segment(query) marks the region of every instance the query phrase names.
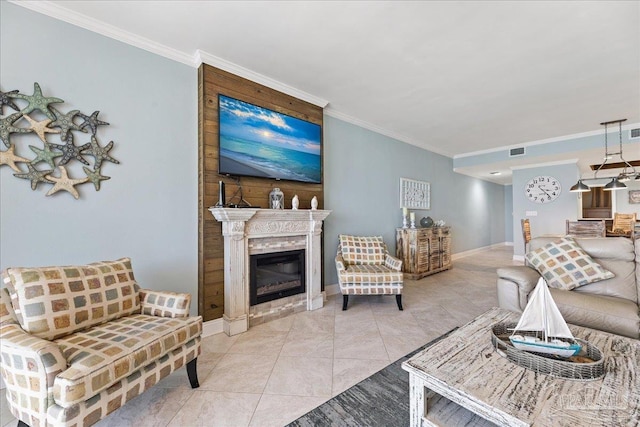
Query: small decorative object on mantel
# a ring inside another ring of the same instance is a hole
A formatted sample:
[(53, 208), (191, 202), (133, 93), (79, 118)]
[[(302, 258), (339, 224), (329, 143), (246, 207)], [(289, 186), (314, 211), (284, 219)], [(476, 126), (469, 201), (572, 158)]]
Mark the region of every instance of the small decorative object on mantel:
[[(0, 139), (8, 149), (0, 152), (0, 166), (7, 165), (15, 171), (14, 177), (30, 181), (32, 190), (36, 191), (40, 183), (54, 185), (45, 195), (49, 196), (62, 190), (70, 193), (76, 199), (80, 198), (75, 186), (86, 183), (92, 183), (96, 191), (100, 191), (100, 182), (111, 178), (100, 173), (105, 161), (119, 165), (118, 160), (110, 156), (109, 152), (113, 147), (113, 141), (101, 147), (96, 135), (100, 126), (105, 126), (110, 124), (98, 119), (99, 110), (88, 115), (77, 110), (72, 110), (67, 113), (62, 112), (49, 104), (64, 103), (62, 99), (44, 96), (40, 85), (35, 81), (32, 95), (23, 94), (16, 90), (0, 93)], [(88, 132), (91, 136), (76, 146), (73, 141)], [(24, 139), (33, 140), (41, 142), (40, 146), (24, 144), (18, 141)], [(86, 177), (73, 179), (68, 176), (84, 172)], [(32, 153), (32, 158), (19, 157), (18, 153), (25, 155), (29, 148)], [(86, 156), (93, 156), (93, 166), (87, 161)], [(38, 168), (40, 163), (46, 163), (50, 168)], [(59, 169), (59, 178), (54, 175), (54, 169)], [(80, 166), (74, 162), (82, 163), (93, 168)], [(20, 167), (15, 163), (26, 163), (26, 167)], [(47, 141), (55, 136), (56, 142)], [(83, 120), (77, 124), (75, 120)]]
[(313, 196), (312, 200), (311, 201), (311, 209), (313, 210), (317, 210), (318, 206), (318, 201), (316, 196)]
[(437, 220), (439, 221), (435, 221), (434, 224), (435, 227), (444, 227), (446, 223), (445, 222), (444, 220)]
[(292, 199), (292, 210), (298, 210), (299, 204), (299, 199), (296, 193)]
[(269, 205), (270, 209), (284, 209), (284, 193), (277, 187), (276, 187), (272, 189), (272, 190), (269, 194)]

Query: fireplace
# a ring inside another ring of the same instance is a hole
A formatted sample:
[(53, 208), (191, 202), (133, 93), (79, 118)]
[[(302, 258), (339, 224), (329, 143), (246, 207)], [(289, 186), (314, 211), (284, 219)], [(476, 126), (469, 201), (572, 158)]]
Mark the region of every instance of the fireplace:
[(283, 252), (256, 254), (250, 256), (250, 306), (298, 294), (305, 293), (305, 250), (293, 250)]
[[(249, 327), (304, 310), (315, 310), (323, 307), (321, 234), (323, 221), (331, 212), (326, 210), (291, 210), (248, 208), (239, 209), (214, 207), (209, 209), (215, 218), (221, 222), (224, 239), (224, 301), (223, 330), (227, 335), (232, 336), (247, 331)], [(305, 284), (302, 293), (250, 306), (250, 259), (252, 255), (281, 253), (294, 250), (304, 250), (304, 255), (302, 268)]]

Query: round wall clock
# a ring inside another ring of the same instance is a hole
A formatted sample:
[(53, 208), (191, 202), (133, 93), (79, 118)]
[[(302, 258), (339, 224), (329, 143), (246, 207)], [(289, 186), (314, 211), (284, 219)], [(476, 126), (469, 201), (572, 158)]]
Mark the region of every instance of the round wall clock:
[(561, 185), (558, 179), (551, 176), (536, 176), (529, 180), (525, 186), (524, 191), (526, 197), (531, 201), (537, 203), (549, 203), (557, 199), (561, 193)]

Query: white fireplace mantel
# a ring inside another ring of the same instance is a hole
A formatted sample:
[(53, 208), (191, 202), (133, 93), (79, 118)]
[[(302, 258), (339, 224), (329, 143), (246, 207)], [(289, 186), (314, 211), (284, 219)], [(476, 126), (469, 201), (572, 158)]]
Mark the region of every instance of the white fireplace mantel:
[(222, 231), (224, 238), (224, 302), (223, 329), (227, 335), (232, 336), (249, 330), (249, 240), (271, 237), (301, 236), (305, 238), (306, 310), (314, 310), (323, 307), (323, 299), (321, 291), (321, 234), (323, 221), (330, 214), (330, 210), (289, 210), (246, 208), (224, 208), (214, 207), (209, 209), (215, 219), (222, 223)]

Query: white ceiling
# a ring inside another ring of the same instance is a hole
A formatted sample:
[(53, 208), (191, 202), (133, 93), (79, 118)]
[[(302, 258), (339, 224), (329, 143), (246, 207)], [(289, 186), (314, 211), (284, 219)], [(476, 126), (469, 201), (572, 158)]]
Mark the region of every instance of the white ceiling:
[[(627, 117), (629, 124), (640, 123), (640, 1), (477, 1), (473, 2), (429, 1), (315, 2), (171, 1), (54, 1), (16, 3), (154, 51), (169, 52), (169, 56), (193, 58), (198, 50), (308, 94), (315, 100), (328, 100), (327, 113), (365, 126), (448, 157), (602, 129), (598, 123)], [(582, 163), (600, 163), (601, 153)]]

